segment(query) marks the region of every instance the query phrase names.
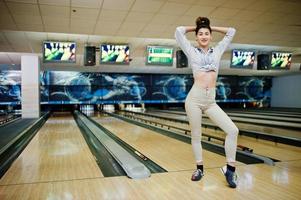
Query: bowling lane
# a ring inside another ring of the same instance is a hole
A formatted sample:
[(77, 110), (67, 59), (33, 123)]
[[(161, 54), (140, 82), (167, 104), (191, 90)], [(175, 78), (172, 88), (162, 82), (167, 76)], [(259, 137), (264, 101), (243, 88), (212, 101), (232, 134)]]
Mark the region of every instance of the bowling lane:
[[(242, 111), (242, 112), (238, 113), (240, 112), (234, 113), (236, 112), (227, 112), (227, 113), (230, 117), (247, 118), (257, 119), (270, 120), (289, 122), (294, 122), (299, 123), (301, 122), (301, 118), (285, 116), (273, 116), (263, 115), (260, 113), (245, 113)], [(161, 112), (172, 113), (181, 115), (186, 114), (184, 111), (180, 111), (160, 110)], [(204, 116), (206, 116), (205, 114)]]
[(253, 114), (241, 113), (237, 113), (227, 112), (228, 115), (232, 117), (232, 116), (248, 118), (257, 119), (261, 119), (275, 121), (293, 122), (299, 123), (301, 122), (301, 118), (292, 117), (284, 116), (273, 116), (261, 115), (261, 113)]
[(238, 166), (237, 171), (239, 175), (238, 187), (234, 190), (227, 187), (226, 182), (223, 176), (217, 168), (207, 169), (204, 178), (199, 182), (194, 182), (189, 179), (191, 171), (181, 171), (169, 173), (164, 173), (152, 174), (151, 178), (139, 180), (130, 179), (124, 176), (111, 178), (88, 179), (48, 183), (32, 184), (27, 184), (21, 187), (20, 185), (0, 186), (0, 194), (1, 200), (48, 199), (46, 200), (59, 199), (123, 199), (139, 200), (142, 199), (150, 200), (157, 199), (163, 200), (178, 199), (187, 199), (192, 200), (200, 199), (204, 200), (221, 199), (225, 199), (234, 200), (238, 199), (249, 200), (259, 199), (263, 200), (268, 199), (277, 199), (285, 200), (300, 199), (301, 192), (300, 191), (301, 184), (300, 161), (299, 166), (295, 167), (296, 171), (275, 166), (269, 166), (262, 164)]
[[(166, 136), (160, 134), (155, 132), (123, 121), (112, 117), (97, 114), (92, 118), (121, 139), (136, 149), (149, 158), (168, 171), (191, 170), (195, 168), (195, 162), (193, 156), (191, 145)], [(203, 151), (204, 165), (205, 168), (211, 168), (223, 166), (225, 163), (225, 158), (222, 156), (205, 150)], [(243, 165), (243, 163), (238, 163), (238, 165)]]
[[(292, 146), (283, 144), (276, 144), (273, 142), (260, 139), (253, 138), (245, 136), (238, 136), (238, 144), (252, 149), (254, 150), (254, 153), (270, 157), (278, 160), (285, 161), (299, 159), (301, 159), (301, 148), (299, 147)], [(189, 130), (190, 129), (188, 124), (179, 123), (177, 122), (172, 122), (167, 120), (161, 119), (156, 119), (152, 117), (143, 116), (139, 115), (138, 117), (151, 120), (160, 123), (166, 124), (177, 127), (182, 128)], [(221, 138), (225, 138), (225, 133), (221, 131), (207, 128), (202, 128), (202, 132), (207, 134), (209, 135), (216, 136)], [(178, 132), (183, 134), (183, 131), (178, 131)], [(173, 131), (177, 132), (175, 128)]]
[[(263, 132), (267, 134), (273, 135), (277, 135), (281, 136), (297, 138), (301, 138), (301, 136), (300, 131), (283, 128), (274, 127), (268, 126), (251, 124), (240, 122), (234, 122), (240, 130), (241, 129), (245, 129), (250, 131), (254, 131)], [(157, 115), (159, 116), (166, 117), (183, 120), (187, 120), (187, 119), (186, 115), (182, 115), (162, 112), (157, 111), (155, 112), (147, 112), (145, 113)], [(202, 122), (210, 124), (213, 124), (209, 118), (202, 117)]]
[(103, 177), (103, 176), (94, 159), (82, 135), (70, 113), (66, 114), (57, 114), (49, 118), (47, 121), (12, 165), (0, 181), (0, 185), (22, 184), (27, 183), (45, 182), (80, 179), (99, 177)]
[(228, 112), (243, 113), (247, 113), (262, 114), (266, 115), (281, 116), (300, 117), (301, 117), (301, 112), (297, 111), (289, 111), (273, 110), (251, 110), (233, 109), (226, 109), (224, 110)]

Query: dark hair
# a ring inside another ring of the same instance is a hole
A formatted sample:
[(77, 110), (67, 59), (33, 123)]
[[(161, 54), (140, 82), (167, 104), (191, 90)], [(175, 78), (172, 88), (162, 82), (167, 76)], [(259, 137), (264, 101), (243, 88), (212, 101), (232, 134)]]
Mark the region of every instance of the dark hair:
[(210, 20), (206, 17), (198, 17), (196, 20), (196, 27), (195, 34), (197, 35), (198, 32), (200, 28), (205, 28), (209, 29), (209, 30), (211, 34), (212, 32), (210, 25)]

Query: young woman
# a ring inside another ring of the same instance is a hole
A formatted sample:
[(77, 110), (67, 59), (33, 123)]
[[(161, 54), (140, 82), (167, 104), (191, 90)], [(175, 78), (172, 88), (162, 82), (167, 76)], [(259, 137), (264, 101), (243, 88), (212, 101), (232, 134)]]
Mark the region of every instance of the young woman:
[[(238, 129), (236, 126), (223, 110), (215, 103), (215, 89), (219, 66), (222, 55), (232, 40), (236, 31), (234, 28), (218, 27), (210, 27), (210, 22), (208, 18), (204, 17), (198, 17), (196, 21), (196, 26), (189, 26), (185, 27), (181, 26), (176, 28), (175, 35), (176, 41), (186, 55), (192, 68), (194, 80), (194, 84), (186, 98), (185, 103), (185, 107), (191, 130), (191, 142), (196, 162), (197, 168), (193, 173), (191, 180), (194, 181), (199, 181), (204, 176), (203, 169), (202, 147), (200, 142), (202, 113), (203, 112), (226, 133), (225, 146), (227, 165), (221, 168), (230, 187), (235, 188), (237, 185), (237, 177), (235, 171), (235, 163)], [(225, 34), (224, 38), (214, 48), (208, 47), (212, 39), (212, 31), (219, 32)], [(198, 47), (193, 47), (184, 34), (195, 31)]]

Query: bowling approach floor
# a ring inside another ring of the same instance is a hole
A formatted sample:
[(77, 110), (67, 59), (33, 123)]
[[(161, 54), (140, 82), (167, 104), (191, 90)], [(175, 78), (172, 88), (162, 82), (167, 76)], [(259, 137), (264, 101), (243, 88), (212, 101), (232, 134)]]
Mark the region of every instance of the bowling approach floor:
[[(253, 124), (246, 122), (240, 122), (234, 121), (234, 122), (238, 127), (240, 129), (250, 130), (255, 131), (264, 132), (268, 134), (282, 136), (288, 137), (301, 138), (300, 130), (295, 130), (287, 128), (278, 127), (272, 126), (274, 125), (257, 124)], [(187, 120), (187, 117), (185, 112), (171, 112), (156, 110), (151, 110), (153, 111), (148, 111), (145, 113), (161, 116), (170, 118), (174, 118), (182, 120)], [(206, 116), (202, 118), (202, 122), (212, 124), (211, 120), (207, 117)], [(275, 121), (269, 120), (272, 122), (277, 123), (277, 121)], [(247, 119), (250, 121), (255, 120), (251, 118), (252, 119)], [(296, 117), (293, 119), (297, 119), (301, 119)]]
[[(258, 139), (246, 136), (238, 135), (238, 145), (240, 145), (253, 149), (253, 152), (260, 155), (269, 157), (277, 160), (284, 161), (296, 160), (301, 159), (301, 148), (289, 145), (274, 142), (261, 139)], [(170, 125), (176, 127), (183, 128), (189, 131), (189, 125), (181, 123), (152, 117), (142, 116), (137, 117), (150, 120), (154, 122), (162, 123), (166, 125)], [(203, 135), (205, 134), (214, 136), (225, 139), (225, 133), (220, 130), (216, 130), (208, 128), (202, 128)], [(162, 116), (167, 117), (166, 113), (161, 113), (157, 112), (155, 116)], [(184, 117), (180, 115), (173, 115), (173, 118), (179, 119)], [(244, 128), (248, 127), (245, 123), (244, 126)], [(182, 134), (179, 130), (178, 133)], [(175, 128), (174, 132), (177, 132)], [(151, 112), (147, 112), (151, 114)], [(273, 132), (270, 133), (273, 134)]]
[(0, 181), (0, 199), (104, 199), (299, 199), (301, 194), (301, 158), (297, 156), (295, 160), (289, 160), (282, 162), (277, 162), (275, 166), (270, 166), (263, 164), (246, 165), (238, 162), (237, 170), (239, 175), (239, 183), (236, 189), (228, 188), (219, 168), (223, 163), (224, 157), (204, 150), (205, 174), (201, 182), (193, 182), (189, 179), (194, 168), (192, 154), (190, 145), (156, 133), (151, 131), (108, 116), (94, 116), (93, 119), (100, 123), (116, 135), (166, 169), (169, 172), (152, 174), (150, 178), (138, 180), (129, 179), (125, 176), (111, 177), (103, 177), (75, 121), (70, 113), (57, 113), (51, 116), (3, 177)]

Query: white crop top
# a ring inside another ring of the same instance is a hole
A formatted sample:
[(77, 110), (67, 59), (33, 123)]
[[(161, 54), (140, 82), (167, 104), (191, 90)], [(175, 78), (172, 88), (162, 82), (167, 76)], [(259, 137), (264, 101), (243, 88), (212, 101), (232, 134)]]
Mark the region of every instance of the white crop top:
[(221, 57), (224, 52), (228, 46), (231, 42), (235, 34), (236, 30), (233, 28), (229, 28), (228, 31), (224, 37), (214, 48), (210, 48), (207, 53), (202, 49), (192, 46), (190, 42), (186, 37), (185, 32), (186, 34), (186, 28), (182, 26), (176, 28), (175, 35), (176, 40), (178, 44), (181, 48), (187, 57), (193, 72), (193, 76), (198, 71), (218, 71), (219, 66)]

